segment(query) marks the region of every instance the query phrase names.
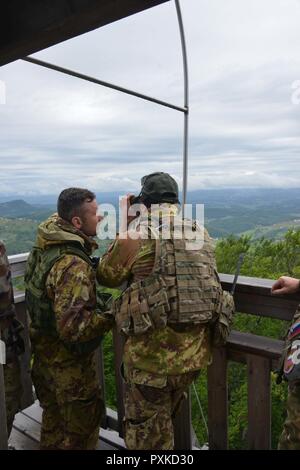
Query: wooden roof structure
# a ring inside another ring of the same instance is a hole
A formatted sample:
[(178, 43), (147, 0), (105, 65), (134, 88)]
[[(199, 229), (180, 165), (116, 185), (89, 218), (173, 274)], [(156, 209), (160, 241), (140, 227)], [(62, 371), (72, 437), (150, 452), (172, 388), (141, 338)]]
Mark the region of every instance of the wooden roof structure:
[(21, 58), (38, 51), (128, 16), (169, 1), (170, 0), (6, 0), (1, 3), (0, 30), (0, 66)]

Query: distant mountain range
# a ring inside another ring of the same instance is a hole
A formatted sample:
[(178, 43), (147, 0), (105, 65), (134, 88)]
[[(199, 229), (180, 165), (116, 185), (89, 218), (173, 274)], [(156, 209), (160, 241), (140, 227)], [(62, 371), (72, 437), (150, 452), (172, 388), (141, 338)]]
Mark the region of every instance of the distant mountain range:
[[(239, 235), (245, 233), (249, 234), (254, 238), (262, 236), (273, 238), (280, 238), (291, 227), (300, 227), (300, 188), (290, 189), (229, 189), (192, 191), (188, 193), (188, 202), (195, 204), (204, 204), (205, 210), (205, 223), (211, 235), (217, 239), (231, 234)], [(45, 203), (41, 203), (41, 197), (4, 201), (0, 199), (0, 218), (13, 219), (30, 219), (38, 222), (46, 218), (56, 210), (56, 196), (44, 196)], [(119, 193), (97, 193), (97, 199), (99, 203), (111, 203), (118, 209)], [(1, 236), (1, 223), (0, 225), (0, 238)]]
[(34, 205), (30, 204), (22, 199), (17, 199), (19, 200), (14, 200), (0, 203), (0, 217), (11, 218), (13, 219), (18, 218), (23, 218), (37, 220), (42, 220), (47, 217), (53, 212), (55, 211), (55, 206), (41, 205)]

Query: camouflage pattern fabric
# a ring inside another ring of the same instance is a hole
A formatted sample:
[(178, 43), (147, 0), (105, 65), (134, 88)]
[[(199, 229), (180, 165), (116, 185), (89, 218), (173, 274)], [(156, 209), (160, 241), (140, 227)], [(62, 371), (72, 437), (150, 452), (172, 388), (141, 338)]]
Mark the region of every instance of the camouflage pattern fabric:
[[(287, 416), (284, 425), (282, 433), (279, 439), (278, 448), (280, 450), (300, 450), (300, 383), (296, 381), (290, 383), (288, 388), (287, 409)], [(289, 344), (288, 337), (288, 332), (287, 334), (286, 341), (281, 360), (282, 369), (285, 360)], [(292, 324), (295, 322), (300, 320), (300, 304), (295, 313), (291, 323)], [(283, 374), (283, 368), (280, 372), (280, 374)], [(281, 381), (281, 376), (278, 382), (279, 384)]]
[[(56, 324), (57, 335), (47, 334), (36, 329), (31, 328), (31, 339), (34, 359), (33, 361), (32, 376), (38, 398), (43, 408), (41, 443), (41, 449), (92, 449), (96, 447), (103, 408), (100, 386), (96, 377), (96, 367), (94, 359), (94, 352), (75, 352), (68, 346), (85, 343), (98, 337), (110, 329), (113, 323), (112, 315), (101, 315), (97, 309), (95, 275), (93, 268), (78, 256), (66, 255), (54, 264), (47, 278), (45, 288), (52, 303)], [(37, 244), (44, 249), (54, 243), (67, 243), (70, 238), (79, 237), (87, 247), (89, 240), (83, 234), (66, 223), (54, 216), (49, 219), (39, 227)], [(91, 252), (93, 248), (92, 242), (90, 248)]]
[[(139, 373), (154, 372), (161, 376), (173, 375), (190, 372), (207, 366), (211, 360), (211, 333), (209, 328), (207, 324), (179, 328), (179, 331), (169, 327), (154, 330), (143, 335), (126, 337), (123, 359), (126, 369), (137, 369)], [(134, 282), (147, 277), (152, 271), (155, 259), (155, 240), (149, 239), (133, 239), (128, 237), (124, 239), (117, 239), (106, 254), (101, 259), (97, 272), (97, 278), (100, 284), (110, 287), (116, 287), (125, 281)], [(168, 209), (172, 214), (177, 210), (176, 206), (170, 204)]]
[[(38, 342), (34, 340), (34, 362), (32, 370), (32, 377), (38, 398), (43, 409), (43, 413), (40, 448), (44, 450), (92, 450), (96, 447), (99, 437), (99, 428), (104, 409), (104, 404), (102, 400), (100, 386), (96, 374), (94, 354), (90, 354), (85, 357), (78, 357), (76, 361), (68, 350), (63, 350), (59, 342), (55, 344), (46, 337), (40, 337)], [(50, 353), (49, 347), (57, 347), (55, 355)]]
[(21, 404), (20, 403), (22, 395), (22, 390), (20, 370), (20, 365), (17, 357), (13, 361), (3, 366), (5, 387), (6, 414), (7, 422), (7, 432), (9, 437), (11, 432), (15, 414), (19, 412)]
[[(176, 412), (177, 406), (192, 382), (198, 374), (200, 369), (206, 367), (211, 361), (211, 329), (208, 323), (197, 325), (174, 325), (152, 330), (140, 335), (126, 336), (123, 359), (126, 380), (125, 411), (125, 443), (130, 450), (154, 449), (172, 450), (174, 437), (172, 419)], [(145, 279), (152, 272), (155, 260), (156, 240), (135, 239), (129, 238), (116, 240), (100, 262), (97, 273), (99, 283), (109, 287), (116, 287), (126, 281), (130, 284), (138, 280)], [(175, 206), (170, 204), (169, 210), (172, 214), (177, 210)]]
[(132, 379), (135, 375), (135, 372), (140, 375), (142, 370), (145, 373), (153, 373), (162, 376), (166, 376), (184, 374), (199, 369), (208, 365), (211, 361), (210, 338), (210, 328), (207, 326), (197, 325), (197, 326), (186, 328), (182, 331), (176, 331), (171, 327), (168, 326), (151, 334), (129, 337), (126, 342), (124, 348), (124, 362), (130, 376), (132, 371)]
[(125, 432), (125, 442), (128, 449), (133, 450), (172, 450), (174, 447), (174, 437), (173, 420), (180, 407), (182, 400), (187, 396), (186, 392), (193, 381), (197, 378), (198, 372), (190, 372), (190, 373), (171, 376), (162, 381), (161, 378), (154, 375), (148, 377), (149, 385), (138, 385), (133, 382), (129, 382), (126, 388), (125, 395), (125, 416), (124, 420)]
[(296, 382), (289, 385), (289, 389), (287, 403), (287, 417), (284, 426), (283, 431), (280, 437), (278, 447), (279, 450), (300, 450), (300, 382)]
[[(8, 342), (10, 323), (15, 316), (15, 309), (12, 300), (13, 299), (12, 290), (11, 273), (5, 247), (2, 241), (0, 241), (0, 319), (1, 339), (6, 343)], [(10, 435), (15, 414), (19, 411), (22, 392), (22, 388), (20, 374), (20, 368), (17, 356), (11, 351), (6, 351), (7, 356), (9, 356), (9, 362), (3, 366), (5, 387), (6, 410), (7, 418), (7, 423), (8, 437)]]
[(95, 273), (92, 267), (78, 257), (70, 255), (66, 255), (54, 265), (49, 274), (46, 283), (46, 289), (48, 297), (53, 301), (53, 308), (55, 315), (57, 331), (60, 339), (70, 344), (79, 342), (82, 343), (89, 341), (108, 331), (113, 326), (113, 316), (109, 313), (105, 314), (101, 312), (97, 308), (96, 282)]

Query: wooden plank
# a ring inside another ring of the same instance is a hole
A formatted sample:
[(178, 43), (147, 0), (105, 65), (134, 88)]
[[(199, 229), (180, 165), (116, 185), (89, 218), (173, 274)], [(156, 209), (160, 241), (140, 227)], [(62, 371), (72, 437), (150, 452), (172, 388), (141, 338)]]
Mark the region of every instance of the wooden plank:
[[(107, 429), (101, 428), (99, 437), (100, 441), (96, 449), (106, 450), (117, 449), (124, 449), (125, 447), (124, 441), (119, 437), (117, 432)], [(30, 420), (35, 423), (32, 428), (36, 429), (41, 426), (42, 418), (42, 409), (40, 406), (38, 400), (35, 403), (21, 413), (21, 423), (22, 421), (22, 417), (26, 417)], [(117, 422), (114, 410), (107, 409), (107, 413), (112, 420), (115, 419), (115, 428), (117, 428)], [(27, 424), (30, 428), (30, 422), (26, 421)], [(18, 421), (16, 424), (18, 425)]]
[(289, 301), (279, 297), (257, 295), (254, 293), (245, 293), (237, 291), (234, 298), (236, 310), (238, 312), (246, 313), (259, 316), (268, 317), (289, 321), (291, 320), (299, 304), (298, 300), (289, 299)]
[(123, 399), (126, 385), (121, 374), (121, 368), (123, 355), (124, 343), (124, 339), (117, 331), (115, 327), (113, 330), (113, 342), (115, 357), (115, 365), (116, 387), (117, 403), (118, 417), (119, 429), (118, 429), (120, 437), (124, 437), (123, 424), (123, 420), (125, 412), (124, 411), (124, 401)]
[(107, 428), (112, 429), (110, 430), (118, 431), (119, 428), (118, 415), (117, 411), (113, 410), (109, 408), (106, 408), (107, 420)]
[(240, 352), (237, 350), (232, 350), (228, 348), (226, 348), (227, 352), (227, 357), (228, 361), (236, 362), (242, 364), (246, 364), (247, 362), (247, 356), (244, 352)]
[[(275, 280), (269, 279), (259, 278), (244, 276), (239, 275), (237, 285), (241, 290), (244, 286), (247, 290), (249, 285), (259, 293), (263, 294), (264, 293), (269, 292)], [(234, 275), (230, 274), (219, 273), (220, 280), (223, 286), (226, 290), (230, 290), (234, 279)]]
[(181, 408), (174, 421), (174, 450), (188, 450), (192, 449), (192, 435), (191, 412), (191, 404), (190, 391), (188, 391), (188, 396), (183, 402)]
[(126, 450), (126, 448), (124, 440), (119, 436), (118, 432), (106, 429), (101, 428), (100, 433), (100, 440), (107, 444), (111, 446), (111, 448), (119, 450)]
[(270, 359), (253, 355), (248, 355), (247, 367), (248, 375), (248, 431), (247, 435), (248, 449), (253, 450), (258, 450), (260, 449), (267, 450), (271, 448), (271, 402), (270, 377), (271, 363)]
[(226, 449), (228, 448), (228, 397), (227, 364), (227, 354), (225, 348), (219, 348), (213, 350), (213, 362), (208, 368), (208, 417), (209, 439), (209, 449), (213, 450)]
[[(246, 277), (244, 276), (239, 276), (236, 288), (235, 295), (236, 310), (245, 313), (249, 313), (255, 315), (271, 317), (286, 320), (291, 320), (297, 306), (300, 302), (300, 294), (296, 294), (285, 296), (277, 296), (271, 295), (271, 288), (275, 280)], [(226, 290), (230, 290), (233, 280), (233, 275), (220, 274), (220, 278), (222, 283), (222, 287)]]
[[(14, 424), (14, 429), (16, 430), (24, 436), (25, 436), (36, 444), (37, 448), (39, 447), (40, 433), (41, 427), (41, 423), (29, 417), (24, 413), (20, 412), (16, 417)], [(104, 429), (100, 429), (100, 434), (99, 441), (96, 447), (97, 450), (114, 450), (115, 446), (111, 444), (112, 438), (114, 436), (110, 436), (110, 439), (108, 439), (108, 435), (104, 433)], [(102, 440), (102, 434), (104, 435)], [(117, 443), (120, 445), (120, 442)]]
[(271, 359), (278, 359), (281, 355), (282, 350), (284, 345), (283, 341), (247, 333), (237, 331), (233, 330), (230, 334), (226, 346), (229, 351), (238, 351), (239, 353), (250, 354), (255, 354), (259, 356), (267, 357)]
[(34, 420), (38, 423), (41, 424), (42, 420), (42, 415), (43, 411), (40, 405), (39, 404), (38, 400), (36, 400), (35, 403), (26, 409), (22, 411), (22, 414)]
[(30, 438), (39, 444), (40, 440), (40, 438), (41, 424), (35, 420), (30, 418), (22, 412), (19, 412), (15, 417), (13, 427), (26, 436)]
[(15, 428), (13, 428), (10, 436), (9, 443), (9, 447), (14, 449), (15, 450), (39, 450), (39, 443), (27, 436), (22, 433)]

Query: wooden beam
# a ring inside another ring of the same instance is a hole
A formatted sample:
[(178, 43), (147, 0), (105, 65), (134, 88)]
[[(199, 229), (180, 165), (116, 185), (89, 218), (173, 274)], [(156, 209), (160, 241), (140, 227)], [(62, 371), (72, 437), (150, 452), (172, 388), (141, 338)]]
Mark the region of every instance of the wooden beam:
[(213, 350), (213, 360), (208, 369), (208, 417), (209, 439), (209, 450), (226, 450), (228, 447), (228, 391), (227, 368), (228, 362), (226, 348), (219, 348)]
[(84, 33), (155, 6), (170, 0), (42, 0), (6, 0), (1, 6), (0, 29), (0, 66), (5, 64)]
[(248, 354), (253, 354), (271, 359), (278, 359), (281, 355), (284, 345), (284, 341), (279, 340), (243, 332), (232, 330), (229, 336), (226, 346), (229, 351), (236, 351), (245, 355)]
[(250, 450), (267, 450), (271, 449), (271, 385), (270, 377), (271, 363), (270, 359), (253, 355), (249, 355), (247, 359), (248, 379), (248, 430), (247, 434), (248, 448)]
[[(236, 311), (256, 315), (280, 319), (289, 321), (291, 320), (300, 301), (300, 295), (297, 294), (281, 296), (275, 295), (271, 295), (271, 286), (273, 285), (274, 281), (266, 279), (254, 278), (239, 276), (234, 298), (235, 299)], [(222, 287), (226, 290), (230, 290), (233, 280), (233, 275), (220, 274), (220, 278), (222, 283)]]

